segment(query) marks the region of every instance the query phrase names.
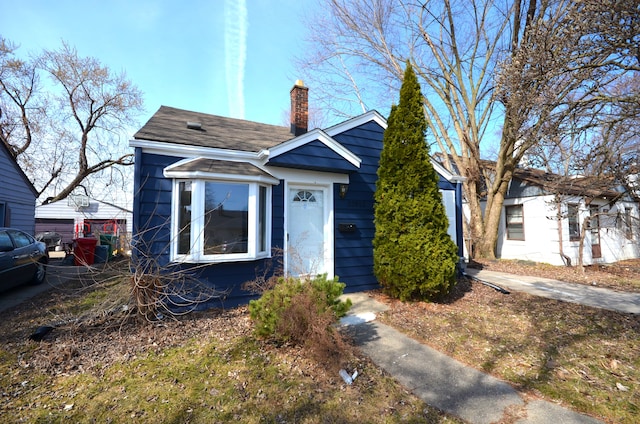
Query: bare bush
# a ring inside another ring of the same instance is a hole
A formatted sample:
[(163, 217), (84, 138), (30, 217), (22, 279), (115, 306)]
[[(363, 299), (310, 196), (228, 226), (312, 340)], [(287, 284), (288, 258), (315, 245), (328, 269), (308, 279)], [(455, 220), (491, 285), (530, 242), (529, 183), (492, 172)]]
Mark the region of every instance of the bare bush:
[(353, 346), (346, 340), (344, 335), (335, 328), (336, 316), (333, 310), (318, 308), (317, 301), (308, 290), (294, 296), (289, 306), (283, 310), (276, 329), (277, 333), (285, 335), (296, 345), (302, 346), (312, 359), (323, 365), (331, 372), (337, 372), (340, 368), (344, 368), (346, 363), (354, 356)]

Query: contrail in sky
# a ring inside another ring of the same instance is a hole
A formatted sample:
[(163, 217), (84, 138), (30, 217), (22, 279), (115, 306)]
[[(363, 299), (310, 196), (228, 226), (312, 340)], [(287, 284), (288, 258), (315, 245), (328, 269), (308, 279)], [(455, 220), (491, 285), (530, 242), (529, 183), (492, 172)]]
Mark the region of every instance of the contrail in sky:
[(230, 116), (236, 118), (244, 119), (244, 76), (246, 57), (246, 42), (248, 22), (247, 17), (247, 13), (246, 0), (225, 0), (224, 8), (225, 12), (224, 36), (225, 52), (225, 65), (228, 103)]

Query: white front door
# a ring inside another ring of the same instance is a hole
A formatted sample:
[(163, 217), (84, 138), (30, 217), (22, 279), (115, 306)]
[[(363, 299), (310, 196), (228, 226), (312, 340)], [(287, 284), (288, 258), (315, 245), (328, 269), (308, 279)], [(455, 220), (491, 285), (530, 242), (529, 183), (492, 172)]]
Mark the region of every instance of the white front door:
[(286, 266), (288, 274), (293, 276), (322, 274), (327, 272), (326, 268), (328, 251), (328, 244), (325, 238), (325, 228), (327, 221), (325, 207), (325, 193), (323, 189), (304, 187), (290, 187), (288, 191), (287, 248)]

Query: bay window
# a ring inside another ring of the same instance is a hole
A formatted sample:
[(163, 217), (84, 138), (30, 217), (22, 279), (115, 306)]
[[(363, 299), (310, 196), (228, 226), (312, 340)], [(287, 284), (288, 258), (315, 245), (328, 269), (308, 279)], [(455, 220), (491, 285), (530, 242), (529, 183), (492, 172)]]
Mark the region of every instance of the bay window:
[(269, 187), (256, 182), (221, 181), (198, 179), (174, 180), (172, 260), (191, 262), (225, 262), (239, 260), (248, 260), (268, 256), (269, 236)]

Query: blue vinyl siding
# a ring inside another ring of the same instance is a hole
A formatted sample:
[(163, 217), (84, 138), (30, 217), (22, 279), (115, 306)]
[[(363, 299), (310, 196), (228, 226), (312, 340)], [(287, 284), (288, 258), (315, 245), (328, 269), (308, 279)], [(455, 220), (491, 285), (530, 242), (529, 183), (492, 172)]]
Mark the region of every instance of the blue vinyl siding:
[(146, 258), (161, 267), (166, 266), (169, 262), (171, 235), (171, 204), (172, 182), (164, 177), (162, 172), (165, 167), (179, 160), (178, 158), (152, 154), (142, 153), (138, 147), (135, 154), (134, 189), (136, 194), (133, 207), (134, 243), (134, 253), (137, 258)]
[[(337, 141), (360, 158), (362, 162), (359, 172), (350, 174), (348, 191), (344, 199), (339, 198), (339, 184), (334, 184), (335, 256), (335, 273), (347, 286), (345, 292), (354, 292), (378, 287), (378, 283), (373, 273), (373, 248), (372, 241), (375, 234), (374, 219), (374, 197), (378, 164), (382, 146), (383, 128), (374, 122), (370, 122), (333, 137)], [(341, 232), (339, 228), (341, 223), (355, 224), (356, 228), (354, 232)]]
[[(359, 172), (350, 174), (350, 181), (348, 191), (344, 199), (340, 199), (338, 194), (339, 188), (337, 183), (334, 188), (335, 244), (335, 273), (347, 286), (344, 292), (353, 292), (366, 289), (377, 288), (378, 284), (373, 272), (373, 246), (372, 242), (375, 234), (374, 217), (374, 196), (376, 185), (379, 159), (382, 148), (383, 129), (373, 121), (361, 126), (332, 137), (363, 160)], [(438, 187), (444, 190), (456, 190), (456, 185), (440, 176)], [(340, 223), (348, 223), (355, 224), (357, 229), (353, 232), (339, 232)]]
[(345, 173), (346, 172), (353, 172), (359, 169), (338, 154), (319, 141), (313, 141), (269, 160), (268, 165), (310, 170)]
[[(151, 260), (151, 267), (157, 267), (168, 273), (178, 272), (193, 276), (210, 289), (215, 289), (219, 291), (229, 291), (225, 299), (212, 299), (207, 302), (198, 303), (197, 309), (226, 306), (233, 306), (246, 303), (254, 296), (250, 293), (241, 289), (244, 282), (253, 280), (265, 270), (271, 271), (271, 261), (263, 259), (252, 261), (213, 264), (204, 266), (200, 264), (176, 264), (170, 262), (172, 180), (164, 177), (162, 172), (164, 168), (180, 160), (180, 158), (144, 153), (136, 149), (136, 162), (134, 174), (134, 187), (136, 194), (134, 204), (134, 252), (138, 266), (143, 262), (148, 267)], [(272, 188), (272, 247), (283, 247), (284, 203), (283, 182)], [(198, 296), (199, 290), (195, 289), (191, 295)]]
[(284, 182), (282, 179), (279, 185), (272, 187), (272, 232), (271, 247), (277, 249), (282, 249), (284, 245), (284, 204), (285, 200), (284, 189)]
[(3, 183), (0, 187), (0, 201), (4, 208), (4, 222), (0, 222), (0, 226), (6, 226), (20, 229), (34, 236), (35, 226), (35, 216), (36, 194), (34, 189), (4, 146), (0, 147), (0, 179)]

